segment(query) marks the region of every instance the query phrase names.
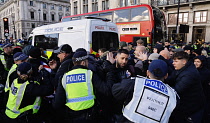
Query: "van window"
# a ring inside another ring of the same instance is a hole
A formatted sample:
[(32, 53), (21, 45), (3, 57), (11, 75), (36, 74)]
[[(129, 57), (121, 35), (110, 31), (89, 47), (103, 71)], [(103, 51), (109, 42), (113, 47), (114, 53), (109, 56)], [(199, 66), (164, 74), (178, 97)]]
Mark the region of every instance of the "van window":
[(28, 39), (28, 44), (31, 45), (32, 45), (32, 43), (33, 37), (31, 35)]
[(59, 35), (57, 32), (56, 34), (52, 34), (38, 35), (35, 36), (34, 45), (34, 46), (45, 49), (53, 49), (58, 46), (58, 39)]
[(113, 47), (114, 48), (118, 48), (119, 46), (118, 34), (117, 33), (109, 32), (93, 32), (92, 35), (92, 49), (97, 52), (98, 52), (99, 47), (100, 48), (104, 48), (109, 49)]

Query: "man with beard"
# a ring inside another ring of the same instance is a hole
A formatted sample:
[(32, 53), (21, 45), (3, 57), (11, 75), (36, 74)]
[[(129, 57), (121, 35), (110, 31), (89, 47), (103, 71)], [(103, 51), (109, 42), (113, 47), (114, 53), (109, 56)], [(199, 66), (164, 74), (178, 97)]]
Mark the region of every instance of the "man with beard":
[[(103, 67), (105, 71), (112, 71), (112, 73), (115, 77), (113, 80), (112, 84), (114, 84), (120, 82), (121, 82), (122, 79), (126, 79), (128, 78), (135, 77), (137, 72), (140, 69), (136, 69), (133, 65), (128, 65), (128, 62), (129, 54), (128, 50), (124, 49), (119, 49), (117, 52), (116, 57), (113, 57), (113, 53), (111, 53), (111, 52), (107, 54), (107, 60), (104, 62)], [(110, 105), (113, 116), (113, 120), (116, 122), (120, 122), (123, 117), (122, 113), (123, 101), (117, 101), (112, 98), (112, 104)]]

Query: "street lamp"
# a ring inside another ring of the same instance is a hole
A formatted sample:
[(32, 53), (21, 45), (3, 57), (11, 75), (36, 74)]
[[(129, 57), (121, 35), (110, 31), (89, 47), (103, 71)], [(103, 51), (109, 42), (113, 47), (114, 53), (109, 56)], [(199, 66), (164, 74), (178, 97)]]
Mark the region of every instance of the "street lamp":
[(14, 20), (13, 21), (13, 25), (14, 35), (14, 39), (16, 39), (16, 32)]
[(42, 10), (38, 9), (39, 17), (39, 25), (37, 26), (40, 26), (40, 15), (41, 11)]
[(176, 32), (178, 36), (179, 33), (179, 25), (178, 27), (179, 19), (179, 14), (180, 4), (180, 0), (178, 0), (178, 4), (177, 15), (176, 28)]

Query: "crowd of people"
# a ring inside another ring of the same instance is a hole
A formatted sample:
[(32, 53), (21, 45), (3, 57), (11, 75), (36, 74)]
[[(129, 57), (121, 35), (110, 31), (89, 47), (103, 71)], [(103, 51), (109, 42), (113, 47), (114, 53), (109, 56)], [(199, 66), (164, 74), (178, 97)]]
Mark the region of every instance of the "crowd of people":
[(30, 45), (24, 46), (14, 46), (9, 43), (2, 44), (2, 52), (0, 55), (0, 121), (2, 123), (60, 123), (58, 122), (67, 123), (127, 123), (131, 122), (148, 123), (158, 122), (165, 123), (210, 123), (210, 59), (208, 55), (210, 52), (210, 47), (208, 43), (204, 43), (200, 46), (190, 43), (182, 45), (165, 41), (164, 43), (158, 42), (153, 46), (140, 39), (132, 43), (120, 42), (119, 49), (112, 48), (108, 49), (102, 48), (98, 49), (98, 56), (91, 54), (83, 48), (79, 48), (73, 52), (72, 47), (68, 44), (64, 44), (54, 49), (52, 55), (48, 58), (44, 52), (44, 49)]

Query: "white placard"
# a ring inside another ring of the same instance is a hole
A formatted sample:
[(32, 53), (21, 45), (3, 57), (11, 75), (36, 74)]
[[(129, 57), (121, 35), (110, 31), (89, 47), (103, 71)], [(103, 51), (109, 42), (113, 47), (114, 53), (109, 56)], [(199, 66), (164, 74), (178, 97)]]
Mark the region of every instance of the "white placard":
[(169, 100), (169, 97), (166, 95), (162, 93), (156, 91), (147, 87), (144, 87), (144, 90), (142, 95), (140, 99), (136, 109), (135, 112), (146, 117), (154, 120), (159, 122), (159, 120), (160, 122), (163, 115), (166, 108), (167, 104)]

